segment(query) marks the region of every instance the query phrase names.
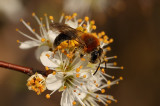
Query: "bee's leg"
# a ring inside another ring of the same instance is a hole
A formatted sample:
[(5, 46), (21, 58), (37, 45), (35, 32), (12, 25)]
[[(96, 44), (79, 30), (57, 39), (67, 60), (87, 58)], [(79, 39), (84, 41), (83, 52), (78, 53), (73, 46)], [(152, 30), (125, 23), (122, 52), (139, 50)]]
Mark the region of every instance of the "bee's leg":
[(83, 58), (84, 54), (81, 53), (80, 56), (80, 58)]

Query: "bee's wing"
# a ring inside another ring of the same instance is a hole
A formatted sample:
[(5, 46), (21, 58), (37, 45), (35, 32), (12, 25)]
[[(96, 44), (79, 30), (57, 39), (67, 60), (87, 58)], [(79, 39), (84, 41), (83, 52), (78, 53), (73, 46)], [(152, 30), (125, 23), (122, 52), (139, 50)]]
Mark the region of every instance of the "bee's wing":
[(69, 37), (70, 38), (75, 40), (81, 44), (81, 45), (85, 46), (85, 44), (81, 39), (78, 34), (82, 33), (82, 32), (70, 27), (71, 26), (69, 26), (65, 24), (58, 23), (54, 23), (49, 26), (51, 26), (51, 30), (54, 31), (58, 30), (59, 32)]

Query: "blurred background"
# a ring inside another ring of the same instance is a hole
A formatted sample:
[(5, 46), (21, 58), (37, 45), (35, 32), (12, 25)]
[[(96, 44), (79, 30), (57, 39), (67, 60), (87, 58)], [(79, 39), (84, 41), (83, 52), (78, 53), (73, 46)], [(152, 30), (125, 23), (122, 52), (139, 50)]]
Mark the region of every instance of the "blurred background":
[[(76, 12), (78, 13), (78, 17), (82, 18), (85, 16), (89, 16), (90, 18), (95, 20), (97, 27), (97, 31), (105, 31), (110, 38), (114, 38), (114, 42), (110, 46), (112, 47), (112, 51), (108, 53), (108, 56), (117, 55), (118, 57), (116, 60), (119, 66), (123, 65), (125, 70), (109, 70), (108, 73), (117, 77), (121, 76), (125, 77), (123, 81), (121, 81), (119, 85), (115, 85), (108, 89), (107, 93), (113, 95), (118, 101), (117, 103), (113, 103), (109, 106), (159, 106), (160, 90), (160, 83), (159, 79), (160, 73), (160, 8), (160, 2), (157, 0), (0, 0), (0, 60), (6, 61), (12, 63), (28, 67), (32, 67), (40, 69), (44, 69), (41, 63), (37, 61), (34, 54), (35, 48), (27, 50), (20, 50), (16, 41), (17, 39), (21, 41), (28, 40), (14, 30), (17, 28), (21, 29), (25, 33), (29, 32), (19, 21), (20, 18), (23, 18), (26, 22), (30, 22), (33, 28), (37, 28), (38, 26), (36, 22), (31, 15), (32, 12), (34, 12), (39, 16), (37, 17), (42, 17), (44, 13), (55, 16), (54, 17), (57, 22), (60, 17), (62, 12), (69, 14)], [(33, 91), (29, 91), (26, 85), (27, 80), (28, 76), (21, 73), (16, 72), (6, 69), (0, 68), (0, 106), (32, 106), (36, 105), (41, 106), (59, 106), (61, 94), (57, 92), (53, 94), (49, 100), (45, 98), (46, 92), (39, 96), (36, 95)]]

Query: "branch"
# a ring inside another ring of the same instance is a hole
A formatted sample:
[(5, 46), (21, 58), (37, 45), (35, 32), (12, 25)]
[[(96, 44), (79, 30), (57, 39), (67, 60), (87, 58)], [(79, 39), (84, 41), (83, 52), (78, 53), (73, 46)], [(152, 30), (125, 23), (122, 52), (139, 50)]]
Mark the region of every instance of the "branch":
[(46, 76), (46, 72), (44, 71), (39, 70), (35, 70), (31, 68), (21, 66), (9, 63), (2, 61), (0, 61), (0, 67), (6, 68), (7, 69), (11, 69), (15, 71), (16, 71), (29, 75), (29, 76), (32, 75), (37, 72), (45, 76)]

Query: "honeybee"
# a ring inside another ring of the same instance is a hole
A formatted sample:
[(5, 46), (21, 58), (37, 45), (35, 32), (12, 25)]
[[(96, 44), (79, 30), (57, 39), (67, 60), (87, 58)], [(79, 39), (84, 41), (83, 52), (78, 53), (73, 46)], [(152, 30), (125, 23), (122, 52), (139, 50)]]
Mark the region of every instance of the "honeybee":
[(65, 24), (57, 23), (52, 23), (51, 26), (51, 30), (55, 31), (58, 30), (60, 32), (58, 36), (57, 35), (54, 41), (53, 46), (56, 47), (60, 45), (61, 43), (62, 42), (68, 40), (75, 40), (79, 43), (79, 47), (77, 48), (81, 48), (83, 51), (80, 55), (80, 57), (83, 57), (85, 53), (89, 54), (90, 56), (90, 60), (88, 60), (92, 63), (96, 63), (101, 60), (100, 59), (100, 58), (102, 54), (103, 50), (104, 49), (100, 48), (100, 42), (98, 38), (94, 36), (90, 33), (85, 33), (79, 30), (73, 28)]

